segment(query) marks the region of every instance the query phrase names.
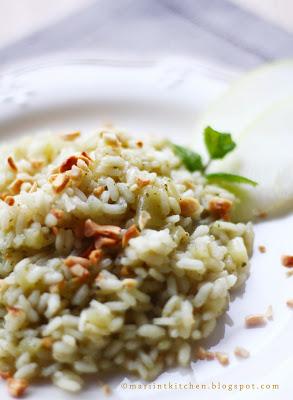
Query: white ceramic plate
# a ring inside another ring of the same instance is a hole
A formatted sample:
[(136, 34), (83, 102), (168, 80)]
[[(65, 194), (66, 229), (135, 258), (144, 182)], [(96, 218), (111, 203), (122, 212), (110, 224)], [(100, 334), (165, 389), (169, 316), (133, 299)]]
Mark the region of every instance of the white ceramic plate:
[[(5, 141), (20, 135), (50, 130), (57, 132), (68, 130), (92, 130), (104, 123), (110, 123), (138, 134), (164, 135), (177, 142), (192, 143), (196, 119), (200, 112), (224, 90), (235, 74), (210, 65), (192, 60), (135, 61), (105, 60), (88, 57), (80, 58), (42, 60), (17, 67), (0, 75), (0, 140)], [(256, 237), (255, 244), (256, 248), (251, 264), (251, 274), (245, 286), (234, 295), (229, 310), (219, 321), (215, 333), (204, 344), (215, 350), (227, 352), (230, 356), (230, 365), (224, 368), (217, 362), (193, 362), (191, 370), (175, 370), (164, 373), (156, 380), (157, 384), (166, 383), (168, 389), (122, 389), (121, 384), (130, 384), (129, 380), (123, 376), (110, 380), (113, 391), (112, 399), (158, 399), (173, 399), (183, 396), (187, 399), (247, 399), (278, 399), (289, 400), (293, 390), (291, 375), (293, 368), (293, 358), (291, 340), (293, 329), (293, 312), (286, 307), (286, 300), (293, 297), (292, 278), (288, 278), (280, 262), (281, 254), (293, 252), (292, 234), (293, 216), (261, 223), (255, 226)], [(89, 400), (103, 399), (104, 395), (93, 380), (81, 394), (74, 396), (63, 392), (48, 384), (32, 386), (28, 394), (29, 399), (72, 399), (81, 396)], [(247, 330), (244, 326), (244, 316), (253, 313), (263, 313), (271, 303), (274, 310), (274, 320), (269, 322), (266, 327)], [(237, 345), (247, 348), (252, 355), (249, 359), (241, 361), (235, 358), (233, 351)], [(193, 385), (205, 383), (209, 389), (188, 389), (190, 381)], [(8, 399), (6, 388), (0, 384), (0, 400)], [(267, 254), (260, 254), (257, 245), (266, 245)], [(268, 388), (260, 389), (262, 385), (279, 385), (279, 389)], [(187, 384), (187, 388), (176, 390), (175, 384)], [(238, 389), (229, 390), (229, 384), (238, 385)], [(251, 385), (240, 389), (240, 385)], [(169, 389), (169, 382), (174, 386)], [(212, 383), (218, 388), (213, 389)]]

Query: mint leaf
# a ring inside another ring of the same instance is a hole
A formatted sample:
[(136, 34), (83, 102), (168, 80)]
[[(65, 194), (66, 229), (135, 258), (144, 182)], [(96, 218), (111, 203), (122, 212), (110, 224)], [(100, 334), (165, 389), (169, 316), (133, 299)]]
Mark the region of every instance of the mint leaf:
[(258, 183), (252, 180), (239, 175), (237, 175), (226, 173), (211, 173), (206, 175), (206, 179), (209, 181), (216, 182), (225, 182), (241, 184), (247, 184), (252, 186), (256, 186), (259, 184)]
[(172, 144), (172, 147), (174, 152), (180, 159), (186, 168), (191, 172), (193, 172), (199, 170), (203, 170), (203, 165), (201, 156), (197, 153), (193, 152), (193, 151), (182, 146)]
[(232, 139), (231, 134), (219, 132), (209, 126), (204, 129), (204, 136), (205, 144), (210, 155), (211, 159), (220, 159), (224, 158), (226, 154), (230, 152), (236, 147), (236, 143)]

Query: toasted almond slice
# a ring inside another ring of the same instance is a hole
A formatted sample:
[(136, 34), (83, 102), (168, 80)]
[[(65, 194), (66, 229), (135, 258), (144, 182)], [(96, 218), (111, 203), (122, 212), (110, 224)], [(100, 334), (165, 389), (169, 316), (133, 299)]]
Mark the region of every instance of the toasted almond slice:
[(293, 266), (293, 255), (283, 255), (281, 259), (282, 263), (282, 265), (288, 268), (292, 268)]
[(13, 158), (11, 157), (13, 156), (9, 156), (7, 159), (7, 162), (9, 166), (13, 172), (17, 172), (18, 170), (17, 166)]
[(73, 141), (79, 137), (80, 137), (80, 131), (73, 131), (75, 132), (71, 132), (64, 134), (61, 135), (62, 139), (66, 141)]
[(246, 327), (258, 327), (262, 326), (266, 324), (266, 320), (264, 315), (260, 314), (253, 314), (255, 315), (250, 315), (245, 318), (245, 321)]
[(199, 209), (200, 205), (198, 200), (192, 197), (185, 197), (181, 199), (180, 199), (179, 203), (181, 210), (181, 215), (185, 217), (189, 217), (194, 215), (197, 210)]
[(249, 351), (242, 347), (237, 346), (234, 350), (234, 354), (238, 357), (243, 358), (248, 358), (250, 355)]
[(87, 268), (89, 268), (91, 263), (90, 262), (87, 258), (76, 256), (68, 256), (64, 261), (65, 265), (69, 267), (71, 267), (77, 264), (79, 264), (84, 267)]
[(67, 172), (65, 171), (71, 170), (72, 166), (77, 164), (78, 160), (78, 157), (74, 155), (73, 155), (69, 157), (60, 165), (59, 170), (60, 173)]
[(273, 318), (273, 309), (272, 305), (269, 305), (265, 314), (266, 318), (270, 320), (274, 319)]
[(222, 352), (215, 352), (215, 356), (220, 363), (221, 365), (226, 366), (229, 364), (229, 358), (227, 354)]
[(259, 247), (258, 245), (258, 251), (259, 249), (260, 253), (266, 253), (266, 247), (264, 245), (260, 245)]
[(140, 235), (140, 233), (135, 224), (132, 224), (124, 233), (122, 239), (122, 247), (126, 247), (131, 239), (136, 237)]
[(293, 308), (293, 298), (289, 299), (288, 299), (286, 303), (288, 307)]
[(116, 239), (120, 238), (121, 234), (121, 229), (119, 226), (111, 225), (100, 225), (96, 223), (90, 219), (89, 219), (85, 221), (84, 229), (84, 233), (85, 237), (87, 237), (100, 236), (98, 235), (109, 237)]
[(28, 386), (28, 381), (24, 379), (19, 379), (11, 378), (7, 380), (8, 390), (10, 395), (14, 397), (18, 397), (22, 396), (25, 392)]
[(63, 174), (57, 174), (57, 175), (54, 180), (53, 179), (52, 185), (56, 193), (59, 193), (63, 191), (67, 185), (70, 179), (67, 175)]
[(230, 218), (230, 212), (232, 208), (232, 203), (230, 200), (217, 197), (215, 197), (209, 201), (209, 205), (208, 206), (209, 210), (211, 213), (215, 218), (219, 218), (225, 220), (229, 220)]
[(96, 265), (101, 261), (102, 257), (102, 250), (98, 249), (91, 251), (91, 253), (89, 255), (89, 260), (92, 265)]

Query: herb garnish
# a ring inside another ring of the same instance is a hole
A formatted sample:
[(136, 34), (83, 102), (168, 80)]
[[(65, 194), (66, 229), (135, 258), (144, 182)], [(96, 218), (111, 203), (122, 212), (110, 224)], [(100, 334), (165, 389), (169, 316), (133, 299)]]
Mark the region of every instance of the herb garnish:
[(178, 145), (172, 144), (172, 148), (174, 152), (180, 159), (184, 165), (190, 172), (201, 171), (208, 180), (212, 182), (224, 182), (242, 184), (247, 184), (252, 186), (256, 186), (257, 182), (242, 176), (223, 172), (206, 174), (207, 169), (213, 160), (222, 159), (229, 153), (235, 149), (236, 145), (232, 138), (231, 134), (217, 131), (209, 126), (204, 129), (204, 141), (210, 158), (205, 166), (203, 163), (201, 155), (187, 148)]

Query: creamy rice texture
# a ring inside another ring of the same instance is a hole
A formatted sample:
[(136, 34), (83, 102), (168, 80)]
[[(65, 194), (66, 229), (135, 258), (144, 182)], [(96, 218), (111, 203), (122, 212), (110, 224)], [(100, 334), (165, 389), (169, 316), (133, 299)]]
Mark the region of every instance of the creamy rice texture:
[[(26, 138), (2, 149), (0, 164), (0, 278), (0, 375), (8, 380), (9, 393), (20, 395), (31, 381), (41, 377), (49, 378), (64, 390), (77, 391), (82, 388), (84, 374), (101, 374), (105, 371), (127, 371), (144, 379), (152, 379), (169, 367), (178, 365), (187, 366), (193, 358), (193, 347), (197, 340), (208, 336), (215, 329), (217, 319), (227, 308), (230, 290), (242, 284), (248, 275), (253, 236), (251, 224), (234, 223), (229, 220), (230, 212), (236, 199), (233, 194), (215, 185), (208, 184), (199, 172), (191, 173), (184, 169), (165, 141), (151, 142), (139, 141), (118, 131), (103, 131), (83, 137), (78, 132), (66, 135), (50, 135), (40, 138)], [(16, 384), (24, 388), (15, 391)]]

